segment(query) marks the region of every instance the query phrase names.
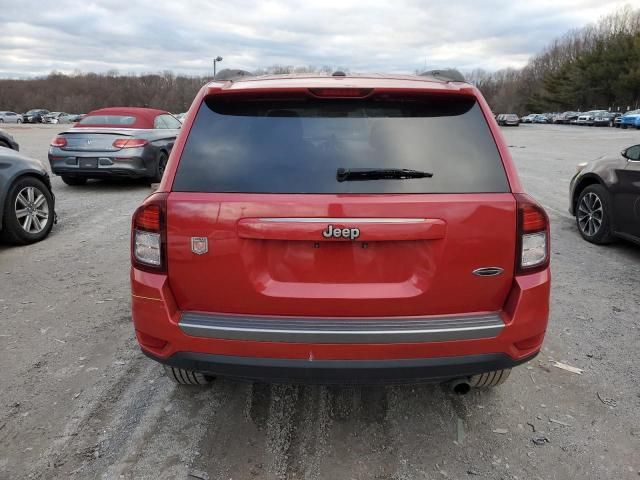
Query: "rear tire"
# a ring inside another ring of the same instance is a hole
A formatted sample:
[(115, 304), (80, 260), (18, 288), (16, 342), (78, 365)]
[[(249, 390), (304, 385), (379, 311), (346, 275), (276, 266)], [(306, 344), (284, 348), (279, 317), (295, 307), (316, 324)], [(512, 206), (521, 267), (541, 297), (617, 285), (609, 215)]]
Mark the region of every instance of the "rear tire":
[(161, 152), (158, 156), (156, 168), (156, 173), (154, 177), (152, 177), (152, 183), (159, 183), (162, 179), (168, 160), (168, 156), (165, 152)]
[(21, 119), (17, 119), (17, 124), (21, 124), (22, 122), (22, 120)]
[(498, 386), (504, 383), (509, 377), (512, 369), (504, 369), (502, 370), (492, 371), (472, 376), (469, 380), (469, 385), (474, 388), (486, 388)]
[(63, 175), (61, 178), (64, 183), (70, 186), (80, 186), (85, 185), (87, 181), (87, 177), (83, 177), (71, 176)]
[(174, 382), (181, 385), (192, 385), (201, 386), (208, 385), (214, 378), (207, 376), (200, 372), (164, 365), (164, 369), (167, 376)]
[(588, 242), (601, 245), (611, 243), (614, 239), (611, 230), (610, 198), (608, 191), (601, 185), (596, 184), (588, 186), (581, 191), (578, 197), (575, 210), (578, 229), (582, 237)]

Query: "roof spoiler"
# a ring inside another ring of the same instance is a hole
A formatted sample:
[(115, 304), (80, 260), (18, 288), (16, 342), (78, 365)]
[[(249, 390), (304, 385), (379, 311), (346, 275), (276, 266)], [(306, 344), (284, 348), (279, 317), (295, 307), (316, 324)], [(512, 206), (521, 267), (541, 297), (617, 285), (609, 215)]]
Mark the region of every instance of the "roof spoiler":
[(248, 71), (237, 69), (223, 69), (214, 76), (214, 81), (234, 81), (242, 79), (247, 77), (251, 77), (256, 76)]
[(440, 69), (438, 70), (430, 70), (419, 74), (419, 76), (425, 76), (432, 77), (438, 80), (449, 82), (462, 82), (466, 83), (466, 79), (462, 73), (456, 69)]

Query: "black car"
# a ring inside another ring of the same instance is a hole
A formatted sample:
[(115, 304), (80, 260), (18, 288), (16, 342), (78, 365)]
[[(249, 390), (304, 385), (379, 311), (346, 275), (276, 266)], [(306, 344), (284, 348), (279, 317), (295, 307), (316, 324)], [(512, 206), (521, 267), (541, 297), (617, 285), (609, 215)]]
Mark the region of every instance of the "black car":
[(3, 147), (18, 151), (19, 147), (18, 143), (15, 141), (14, 137), (4, 130), (0, 129), (0, 147)]
[(589, 163), (578, 165), (579, 170), (570, 182), (570, 213), (575, 216), (579, 232), (585, 240), (598, 244), (609, 243), (618, 237), (640, 244), (640, 145), (634, 145), (622, 151), (620, 156), (596, 160)]
[(161, 180), (169, 155), (182, 123), (166, 111), (146, 108), (102, 108), (89, 113), (70, 129), (61, 133), (52, 140), (48, 156), (53, 173), (61, 176), (63, 181), (69, 185), (81, 185), (91, 178), (121, 177), (138, 178), (146, 178), (156, 183)]
[(27, 244), (42, 240), (49, 234), (56, 219), (54, 198), (49, 177), (41, 163), (7, 148), (0, 148), (0, 239), (15, 244)]
[(43, 116), (50, 114), (49, 110), (43, 109), (33, 109), (23, 114), (22, 119), (23, 123), (43, 123)]
[(617, 113), (609, 112), (605, 112), (600, 114), (596, 114), (593, 120), (593, 126), (604, 126), (613, 127), (615, 119), (621, 114)]

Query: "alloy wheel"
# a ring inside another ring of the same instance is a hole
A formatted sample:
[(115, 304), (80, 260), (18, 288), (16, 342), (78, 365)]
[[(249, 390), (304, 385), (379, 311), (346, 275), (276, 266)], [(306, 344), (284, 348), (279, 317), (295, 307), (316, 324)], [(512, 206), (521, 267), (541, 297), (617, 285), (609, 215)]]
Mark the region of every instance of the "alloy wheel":
[(33, 186), (27, 186), (20, 190), (16, 198), (14, 207), (16, 216), (20, 225), (24, 231), (30, 234), (37, 234), (41, 232), (46, 228), (49, 217), (49, 206), (45, 195), (37, 188)]
[(589, 192), (582, 197), (579, 204), (577, 213), (579, 229), (587, 236), (592, 237), (598, 233), (603, 222), (604, 212), (601, 200), (595, 193)]

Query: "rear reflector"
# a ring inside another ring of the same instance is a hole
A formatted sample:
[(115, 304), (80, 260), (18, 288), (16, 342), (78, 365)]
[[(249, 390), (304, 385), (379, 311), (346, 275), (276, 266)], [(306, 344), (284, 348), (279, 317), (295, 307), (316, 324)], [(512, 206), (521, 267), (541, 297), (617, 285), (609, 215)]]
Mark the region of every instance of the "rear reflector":
[(309, 89), (310, 93), (318, 97), (341, 98), (363, 98), (369, 95), (374, 89), (368, 88), (316, 88), (314, 89)]
[(526, 194), (515, 194), (517, 205), (517, 236), (518, 246), (516, 270), (520, 273), (530, 273), (548, 268), (550, 255), (549, 236), (549, 221), (546, 213), (541, 206)]
[(63, 147), (67, 145), (67, 140), (63, 137), (58, 137), (60, 136), (56, 137), (52, 140), (50, 145), (54, 147)]
[(150, 141), (143, 139), (118, 139), (113, 142), (113, 147), (118, 148), (134, 148), (141, 147), (147, 145)]

